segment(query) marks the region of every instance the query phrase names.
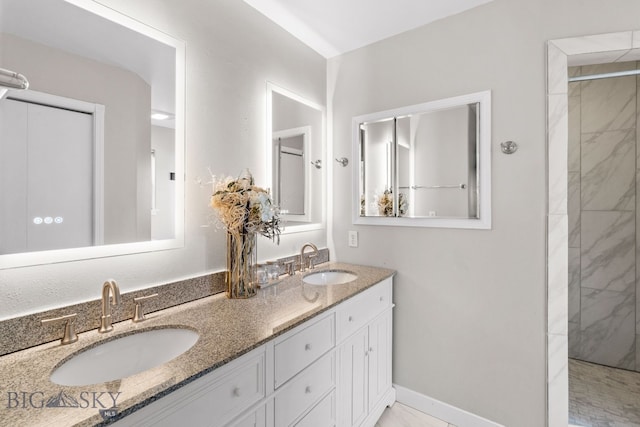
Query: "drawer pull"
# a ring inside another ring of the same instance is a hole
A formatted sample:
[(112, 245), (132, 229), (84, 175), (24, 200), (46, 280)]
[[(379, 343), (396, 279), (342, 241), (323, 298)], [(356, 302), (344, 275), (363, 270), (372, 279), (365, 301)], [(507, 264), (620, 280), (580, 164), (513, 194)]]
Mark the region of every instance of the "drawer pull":
[(353, 316), (349, 316), (348, 319), (349, 322), (353, 322)]
[(384, 297), (382, 296), (380, 296), (379, 301), (382, 302), (384, 301)]
[(241, 396), (241, 392), (240, 388), (236, 387), (237, 388), (234, 388), (232, 393), (234, 397), (239, 397)]
[(305, 393), (308, 394), (312, 393), (311, 392), (311, 387), (309, 386), (308, 385), (305, 389)]
[(373, 352), (374, 351), (373, 347), (370, 347), (369, 350), (369, 352)]
[(308, 343), (305, 346), (305, 350), (308, 351), (310, 351), (312, 347), (312, 345)]

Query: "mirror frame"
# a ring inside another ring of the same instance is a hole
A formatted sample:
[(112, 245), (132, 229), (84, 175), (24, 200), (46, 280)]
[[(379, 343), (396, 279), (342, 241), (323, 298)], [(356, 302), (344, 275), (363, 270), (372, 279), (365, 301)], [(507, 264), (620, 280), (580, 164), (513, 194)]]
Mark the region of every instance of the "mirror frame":
[[(284, 224), (283, 234), (317, 230), (325, 228), (326, 220), (326, 188), (327, 190), (326, 174), (326, 108), (323, 106), (271, 82), (267, 81), (266, 86), (265, 154), (266, 162), (265, 182), (271, 183), (273, 187), (273, 121), (273, 113), (272, 109), (273, 93), (277, 93), (318, 111), (321, 115), (321, 139), (322, 167), (321, 175), (322, 183), (321, 188), (322, 194), (320, 199), (321, 207), (321, 218), (317, 221), (311, 222), (312, 218), (309, 219), (310, 222), (300, 222), (293, 225)], [(305, 190), (305, 209), (308, 209), (308, 215), (311, 216), (311, 212), (314, 200), (311, 196), (310, 174), (310, 169), (305, 166), (305, 174), (307, 178), (307, 186), (309, 191)], [(291, 220), (293, 216), (285, 216), (286, 219)], [(319, 143), (314, 140), (312, 144)]]
[[(358, 225), (375, 225), (444, 228), (491, 229), (491, 91), (484, 91), (414, 105), (357, 116), (352, 119), (352, 156), (354, 163), (352, 170), (352, 223)], [(472, 103), (479, 103), (479, 136), (477, 152), (478, 164), (477, 168), (478, 182), (478, 218), (420, 217), (416, 218), (406, 217), (394, 217), (360, 216), (360, 193), (359, 188), (361, 156), (359, 127), (361, 123), (379, 121), (387, 118), (442, 110)]]
[(175, 206), (174, 225), (175, 235), (173, 239), (157, 240), (67, 249), (31, 252), (0, 255), (0, 270), (5, 269), (117, 256), (179, 248), (184, 247), (184, 182), (185, 170), (184, 166), (185, 158), (185, 73), (186, 47), (184, 42), (112, 9), (90, 0), (63, 0), (71, 4), (109, 20), (116, 24), (121, 25), (174, 48), (176, 53), (175, 58), (176, 71), (175, 138)]

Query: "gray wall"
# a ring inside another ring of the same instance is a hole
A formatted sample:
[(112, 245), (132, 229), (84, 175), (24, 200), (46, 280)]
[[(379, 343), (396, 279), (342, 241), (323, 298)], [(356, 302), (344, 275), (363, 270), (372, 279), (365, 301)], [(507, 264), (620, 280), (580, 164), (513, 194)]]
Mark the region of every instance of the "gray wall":
[[(353, 226), (350, 217), (351, 198), (350, 169), (333, 168), (333, 241), (340, 260), (395, 268), (394, 381), (401, 385), (510, 427), (545, 426), (546, 396), (546, 350), (545, 255), (546, 169), (545, 44), (548, 39), (640, 29), (640, 2), (628, 0), (612, 2), (597, 0), (497, 0), (477, 8), (330, 60), (328, 72), (329, 102), (332, 106), (334, 153), (350, 152), (352, 116), (490, 89), (493, 97), (492, 152), (493, 230), (487, 231)], [(509, 157), (500, 153), (499, 142), (514, 139), (521, 148)], [(348, 248), (347, 230), (359, 230), (359, 248)]]
[[(637, 241), (637, 210), (636, 183), (639, 175), (637, 170), (638, 76), (625, 77), (570, 83), (569, 88), (569, 204), (569, 356), (601, 364), (628, 369), (638, 370), (636, 349)], [(570, 68), (570, 75), (585, 75), (633, 69), (637, 68), (637, 62), (585, 66)]]
[[(265, 183), (265, 117), (266, 81), (273, 81), (323, 106), (326, 93), (326, 60), (243, 2), (236, 0), (217, 0), (213, 2), (158, 0), (102, 0), (104, 4), (186, 42), (186, 118), (185, 247), (181, 249), (16, 269), (0, 270), (0, 319), (99, 298), (100, 286), (107, 278), (115, 278), (124, 292), (225, 268), (225, 234), (205, 227), (212, 212), (208, 206), (211, 190), (210, 186), (199, 187), (195, 178), (209, 179), (207, 168), (218, 174), (239, 174), (245, 166), (251, 169), (259, 185)], [(295, 253), (308, 240), (326, 246), (325, 232), (321, 230), (284, 236), (280, 245), (258, 250), (260, 257)]]

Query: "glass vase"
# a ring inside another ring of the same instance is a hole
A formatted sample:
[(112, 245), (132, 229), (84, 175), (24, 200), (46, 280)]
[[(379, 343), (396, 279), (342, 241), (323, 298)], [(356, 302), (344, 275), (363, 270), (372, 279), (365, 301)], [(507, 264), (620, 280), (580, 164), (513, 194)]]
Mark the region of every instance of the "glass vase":
[(256, 270), (257, 264), (256, 233), (233, 233), (227, 232), (227, 272), (226, 276), (227, 292), (227, 297), (232, 299), (237, 298), (248, 298), (256, 295), (257, 291)]

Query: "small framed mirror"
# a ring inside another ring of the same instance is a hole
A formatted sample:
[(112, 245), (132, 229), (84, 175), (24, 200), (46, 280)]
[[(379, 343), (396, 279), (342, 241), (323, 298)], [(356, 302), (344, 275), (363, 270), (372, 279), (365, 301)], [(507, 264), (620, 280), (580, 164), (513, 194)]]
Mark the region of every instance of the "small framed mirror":
[(486, 91), (355, 117), (353, 121), (353, 157), (358, 160), (358, 166), (354, 168), (354, 189), (353, 218), (355, 224), (367, 224), (459, 228), (491, 228), (490, 137), (490, 91)]
[(267, 169), (267, 182), (271, 183), (271, 191), (275, 202), (279, 207), (285, 223), (285, 232), (321, 228), (323, 223), (324, 202), (323, 189), (324, 172), (322, 167), (324, 148), (324, 107), (272, 83), (267, 83), (267, 133), (266, 137)]

